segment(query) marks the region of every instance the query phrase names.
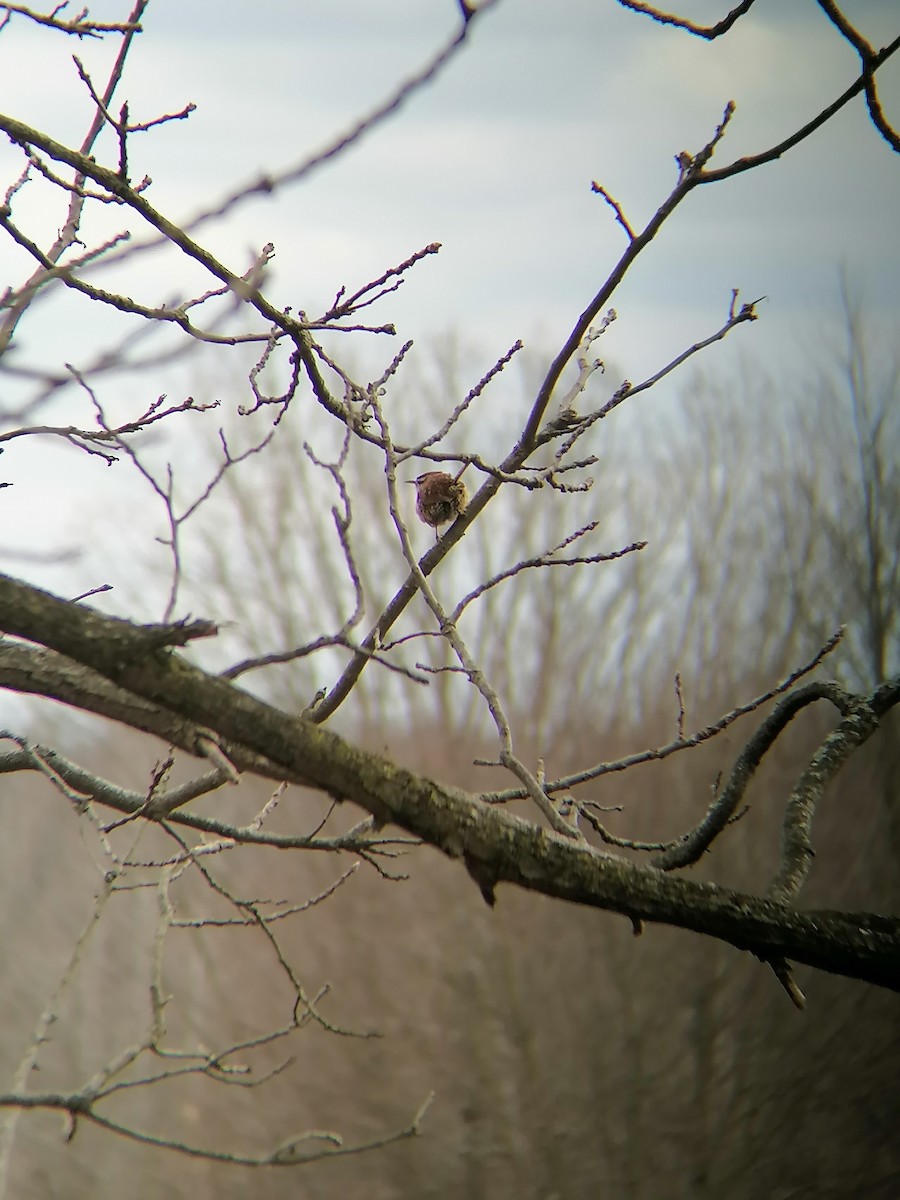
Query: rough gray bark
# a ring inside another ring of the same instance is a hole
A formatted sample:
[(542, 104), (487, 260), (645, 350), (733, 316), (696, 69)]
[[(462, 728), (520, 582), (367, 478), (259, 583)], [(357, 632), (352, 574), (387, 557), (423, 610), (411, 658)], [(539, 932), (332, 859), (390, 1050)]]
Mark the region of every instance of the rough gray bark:
[[(611, 856), (585, 843), (531, 824), (465, 792), (411, 772), (304, 719), (277, 710), (231, 683), (194, 667), (173, 648), (215, 631), (208, 621), (139, 627), (0, 575), (0, 626), (5, 633), (39, 644), (31, 686), (24, 684), (22, 654), (36, 654), (12, 643), (0, 648), (19, 660), (10, 667), (0, 656), (0, 685), (31, 690), (100, 713), (138, 729), (162, 732), (183, 750), (198, 754), (200, 739), (211, 739), (237, 768), (314, 787), (336, 799), (353, 801), (383, 823), (395, 824), (457, 859), (462, 858), (490, 902), (497, 884), (508, 883), (568, 901), (613, 911), (633, 920), (665, 923), (718, 938), (776, 965), (784, 958), (900, 991), (900, 920), (868, 913), (796, 910), (784, 903), (670, 875)], [(869, 732), (877, 728), (880, 717), (900, 699), (900, 680), (892, 680), (867, 698)], [(47, 651), (66, 656), (68, 663), (48, 656)]]

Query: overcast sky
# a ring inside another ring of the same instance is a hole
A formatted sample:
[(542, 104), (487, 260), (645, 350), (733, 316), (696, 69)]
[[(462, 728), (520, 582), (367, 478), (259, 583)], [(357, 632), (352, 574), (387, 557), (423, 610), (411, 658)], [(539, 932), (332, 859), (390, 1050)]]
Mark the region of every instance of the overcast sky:
[[(613, 0), (503, 0), (473, 28), (471, 43), (437, 80), (346, 157), (275, 197), (247, 204), (208, 237), (239, 271), (253, 248), (275, 242), (275, 298), (313, 312), (343, 283), (354, 286), (432, 240), (444, 244), (440, 259), (427, 262), (376, 315), (397, 322), (402, 337), (455, 329), (500, 351), (519, 336), (551, 346), (559, 342), (624, 247), (622, 232), (589, 183), (598, 178), (619, 199), (634, 225), (646, 220), (674, 183), (673, 154), (704, 144), (730, 98), (739, 106), (718, 162), (762, 148), (800, 125), (855, 78), (855, 58), (812, 3), (761, 0), (727, 37), (710, 44), (622, 10)], [(428, 58), (458, 21), (456, 0), (400, 0), (286, 4), (153, 0), (121, 90), (135, 120), (196, 103), (194, 116), (134, 140), (131, 170), (152, 175), (151, 202), (181, 220), (262, 171), (277, 171), (328, 143)], [(794, 340), (792, 325), (831, 306), (841, 263), (882, 311), (900, 305), (900, 159), (872, 129), (860, 100), (782, 162), (693, 194), (616, 298), (620, 319), (608, 342), (633, 379), (717, 324), (734, 285), (748, 297), (768, 295), (763, 323), (740, 333), (758, 355)], [(70, 61), (74, 50), (98, 73), (115, 43), (81, 43), (19, 24), (2, 34), (2, 109), (78, 144), (88, 104)], [(900, 19), (897, 3), (855, 1), (851, 13), (877, 45), (896, 35)], [(891, 62), (879, 79), (889, 113), (900, 124), (900, 65)], [(16, 279), (22, 256), (0, 246), (1, 276)], [(18, 170), (18, 154), (4, 145), (0, 157), (4, 187)], [(123, 19), (127, 4), (93, 4), (91, 16)], [(170, 295), (179, 288), (171, 261), (159, 268), (160, 288)], [(710, 20), (726, 5), (695, 2), (689, 11)]]
[[(444, 249), (415, 270), (399, 293), (369, 312), (374, 322), (396, 322), (397, 342), (369, 338), (367, 356), (387, 362), (401, 339), (427, 340), (453, 331), (484, 349), (472, 379), (520, 336), (536, 351), (554, 352), (622, 251), (624, 234), (590, 184), (596, 178), (615, 195), (636, 227), (648, 219), (675, 183), (674, 154), (703, 146), (732, 98), (738, 111), (715, 163), (765, 148), (800, 126), (849, 85), (857, 74), (856, 58), (811, 0), (760, 0), (728, 36), (710, 44), (623, 10), (612, 0), (502, 0), (473, 27), (470, 43), (431, 84), (345, 156), (292, 187), (242, 205), (224, 223), (204, 226), (201, 237), (239, 273), (266, 241), (276, 245), (270, 294), (275, 303), (316, 313), (345, 285), (351, 290), (434, 240)], [(602, 355), (635, 382), (722, 324), (733, 286), (748, 299), (766, 295), (762, 318), (707, 354), (703, 369), (722, 373), (743, 364), (774, 372), (808, 358), (817, 337), (830, 336), (841, 266), (895, 339), (900, 317), (900, 157), (875, 133), (859, 97), (823, 130), (777, 163), (692, 194), (613, 299), (620, 317), (604, 340)], [(279, 172), (332, 142), (428, 60), (459, 23), (457, 0), (356, 0), (310, 3), (153, 0), (117, 98), (130, 100), (131, 120), (145, 120), (194, 102), (197, 112), (132, 140), (130, 172), (153, 177), (150, 202), (180, 223), (262, 172)], [(117, 40), (79, 43), (16, 19), (0, 35), (0, 108), (74, 146), (81, 142), (91, 109), (70, 57), (77, 52), (99, 82), (116, 50)], [(98, 339), (125, 326), (86, 302), (60, 294), (23, 323), (16, 362), (87, 362)], [(152, 304), (204, 287), (172, 256), (102, 281)], [(18, 485), (7, 497), (7, 529), (34, 538), (36, 506), (53, 492), (28, 486), (34, 455), (48, 452), (38, 444), (4, 455), (4, 473)], [(854, 0), (850, 14), (878, 47), (900, 31), (897, 0)], [(48, 244), (62, 219), (35, 187), (17, 196), (15, 214), (39, 243)], [(24, 254), (0, 238), (0, 285), (19, 284), (31, 268)], [(886, 111), (900, 126), (900, 55), (878, 77)], [(1, 145), (0, 178), (4, 191), (22, 170), (19, 150)], [(143, 383), (178, 399), (187, 387), (173, 368)], [(125, 19), (129, 5), (108, 0), (90, 6), (94, 19)], [(728, 5), (696, 0), (687, 11), (708, 21), (720, 16)], [(107, 230), (128, 224), (128, 214), (106, 208)], [(115, 145), (108, 138), (97, 156), (115, 166)], [(0, 404), (9, 403), (14, 388), (0, 375)], [(101, 237), (101, 226), (88, 223), (83, 234), (90, 245)]]

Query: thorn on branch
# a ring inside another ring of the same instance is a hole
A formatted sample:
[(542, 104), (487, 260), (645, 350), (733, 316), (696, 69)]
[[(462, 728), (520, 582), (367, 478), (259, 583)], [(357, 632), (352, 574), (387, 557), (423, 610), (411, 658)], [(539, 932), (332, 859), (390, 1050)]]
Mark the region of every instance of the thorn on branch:
[(100, 585), (76, 596), (71, 598), (70, 603), (78, 603), (92, 596), (104, 593), (113, 590), (113, 585), (107, 584)]
[(767, 961), (780, 985), (783, 987), (792, 1003), (800, 1011), (804, 1011), (806, 1004), (806, 997), (794, 980), (790, 964), (783, 958), (776, 959), (762, 960)]
[(613, 210), (617, 220), (626, 233), (630, 242), (634, 241), (636, 236), (620, 205), (604, 187), (596, 181), (592, 181), (591, 188), (592, 192), (601, 196)]
[(209, 759), (231, 784), (237, 784), (240, 780), (240, 774), (220, 746), (217, 735), (212, 731), (206, 730), (197, 734), (196, 745), (198, 754)]
[(477, 885), (486, 904), (491, 908), (495, 907), (496, 901), (495, 889), (498, 881), (497, 876), (484, 861), (466, 853), (464, 857), (464, 862), (469, 875)]
[(128, 182), (127, 153), (127, 139), (129, 108), (126, 100), (121, 107), (119, 120), (116, 124), (116, 130), (119, 142), (120, 152), (118, 173), (124, 182)]
[(689, 176), (693, 177), (699, 175), (713, 155), (716, 147), (723, 137), (730, 122), (736, 110), (736, 103), (730, 99), (725, 106), (722, 119), (710, 140), (686, 167), (682, 160), (691, 157), (684, 151), (677, 160), (682, 168), (683, 173), (682, 178)]
[(678, 705), (677, 732), (679, 740), (684, 740), (685, 732), (685, 708), (684, 697), (680, 672), (676, 672), (675, 677), (675, 685), (676, 697)]
[(300, 715), (301, 719), (311, 719), (319, 705), (325, 700), (327, 693), (327, 689), (323, 687), (318, 689), (310, 703), (301, 711)]

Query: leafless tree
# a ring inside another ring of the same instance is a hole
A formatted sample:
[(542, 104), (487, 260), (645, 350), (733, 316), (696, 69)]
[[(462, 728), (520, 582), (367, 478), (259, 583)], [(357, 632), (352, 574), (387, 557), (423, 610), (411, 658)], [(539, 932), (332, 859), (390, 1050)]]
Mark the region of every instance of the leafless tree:
[[(6, 351), (45, 296), (94, 306), (115, 316), (118, 339), (81, 365), (12, 361), (8, 373), (31, 390), (4, 414), (0, 442), (9, 456), (29, 443), (60, 440), (83, 451), (90, 466), (122, 464), (163, 520), (166, 588), (161, 610), (108, 613), (86, 602), (105, 587), (62, 598), (8, 575), (0, 576), (0, 685), (124, 725), (170, 746), (140, 785), (108, 781), (82, 759), (74, 726), (51, 746), (11, 728), (0, 771), (39, 773), (79, 820), (96, 853), (95, 901), (0, 1103), (10, 1111), (0, 1161), (6, 1171), (16, 1117), (29, 1108), (63, 1112), (70, 1137), (83, 1125), (221, 1164), (287, 1166), (360, 1153), (417, 1134), (427, 1103), (395, 1127), (345, 1145), (334, 1131), (288, 1129), (278, 1144), (210, 1148), (173, 1129), (151, 1134), (142, 1123), (139, 1096), (176, 1080), (239, 1089), (278, 1079), (291, 1060), (277, 1053), (303, 1029), (366, 1035), (329, 1016), (325, 988), (310, 990), (280, 933), (284, 921), (336, 894), (361, 862), (379, 876), (397, 876), (397, 855), (423, 843), (462, 863), (490, 907), (501, 883), (625, 917), (636, 936), (648, 922), (678, 927), (754, 954), (801, 1008), (792, 962), (900, 990), (900, 919), (867, 911), (796, 907), (813, 861), (812, 822), (820, 799), (840, 768), (876, 733), (900, 697), (900, 678), (888, 676), (890, 607), (897, 566), (880, 558), (894, 477), (876, 444), (885, 414), (868, 407), (854, 370), (853, 426), (861, 464), (868, 613), (863, 644), (871, 672), (865, 684), (806, 679), (840, 643), (839, 630), (810, 644), (782, 674), (697, 726), (681, 678), (672, 681), (671, 733), (657, 744), (610, 759), (600, 739), (563, 773), (552, 773), (569, 697), (590, 706), (590, 662), (582, 656), (574, 690), (551, 668), (567, 654), (568, 591), (557, 586), (563, 574), (603, 589), (619, 566), (633, 566), (610, 609), (610, 640), (645, 626), (646, 542), (623, 521), (618, 542), (600, 545), (593, 521), (542, 542), (533, 519), (507, 539), (480, 541), (476, 583), (458, 567), (483, 523), (519, 492), (560, 508), (587, 491), (609, 416), (757, 317), (757, 303), (732, 294), (718, 325), (641, 381), (602, 376), (599, 349), (621, 281), (691, 194), (778, 160), (863, 94), (875, 133), (897, 152), (900, 140), (878, 98), (877, 71), (900, 47), (900, 35), (878, 52), (829, 0), (819, 8), (861, 59), (858, 76), (822, 110), (772, 146), (720, 166), (735, 105), (728, 101), (703, 146), (676, 154), (673, 186), (641, 228), (602, 183), (593, 184), (624, 236), (625, 250), (582, 310), (537, 385), (513, 441), (501, 444), (471, 420), (522, 348), (519, 342), (475, 373), (433, 427), (396, 403), (410, 351), (408, 342), (365, 375), (343, 349), (347, 335), (395, 333), (369, 316), (440, 247), (427, 244), (354, 290), (341, 287), (321, 314), (289, 308), (273, 297), (266, 274), (273, 247), (264, 244), (243, 270), (212, 252), (211, 223), (260, 192), (288, 192), (429, 84), (476, 34), (495, 2), (460, 6), (458, 31), (435, 56), (351, 131), (314, 156), (225, 197), (185, 226), (153, 206), (149, 181), (130, 175), (135, 135), (190, 115), (188, 109), (138, 122), (117, 97), (148, 2), (137, 0), (126, 20), (112, 25), (6, 4), (5, 38), (19, 19), (79, 38), (106, 35), (117, 50), (104, 82), (77, 64), (94, 112), (81, 145), (71, 148), (14, 116), (0, 115), (0, 126), (23, 157), (0, 210), (0, 227), (32, 262), (30, 274), (4, 293), (0, 351)], [(153, 899), (142, 914), (149, 1010), (142, 1030), (120, 1040), (73, 1085), (32, 1086), (42, 1047), (109, 911), (131, 891)], [(250, 944), (244, 962), (288, 995), (233, 1041), (212, 1049), (184, 1027), (173, 1037), (165, 964), (166, 945), (178, 929), (209, 933), (224, 926)], [(617, 833), (591, 791), (608, 777), (706, 745), (774, 701), (742, 743), (705, 812), (676, 834)], [(820, 700), (838, 714), (779, 798), (782, 850), (755, 891), (684, 875), (738, 818), (749, 786), (796, 715)], [(398, 692), (411, 716), (430, 687), (444, 716), (460, 703), (488, 748), (481, 766), (496, 783), (470, 788), (468, 769), (446, 783), (369, 748), (345, 712)], [(193, 443), (217, 402), (142, 396), (134, 412), (124, 412), (102, 392), (109, 372), (142, 374), (198, 345), (244, 353), (249, 368), (236, 433), (223, 421), (216, 460), (198, 481)], [(431, 469), (466, 472), (471, 497), (464, 513), (420, 556), (399, 487), (415, 458)], [(559, 698), (530, 728), (515, 676), (501, 673), (518, 648), (491, 651), (504, 632), (476, 619), (486, 597), (532, 589), (543, 602), (509, 601), (511, 618), (538, 631), (529, 677)], [(193, 534), (203, 513), (284, 443), (298, 455), (299, 493), (286, 476), (215, 545)], [(326, 885), (282, 900), (249, 865), (277, 851), (352, 858)], [(103, 286), (163, 248), (185, 258), (204, 280), (193, 294), (160, 305), (149, 290)], [(185, 600), (203, 595), (196, 575), (227, 583), (224, 563), (246, 562), (256, 582), (289, 580), (293, 563), (296, 588), (229, 594), (234, 611), (215, 619), (189, 616)], [(709, 29), (626, 0), (623, 6), (710, 40), (726, 35), (753, 5), (747, 0)], [(27, 200), (41, 189), (63, 205), (58, 236), (41, 243), (31, 230)], [(707, 462), (712, 515), (724, 486), (712, 457)], [(144, 334), (172, 331), (167, 348), (144, 352)], [(265, 800), (240, 780), (249, 775), (272, 781)], [(665, 588), (675, 566), (662, 554), (652, 565)], [(71, 415), (55, 424), (42, 417), (63, 401)], [(373, 535), (385, 546), (377, 558), (363, 549)], [(624, 1114), (626, 1137), (641, 1116)], [(345, 737), (327, 725), (347, 721)]]

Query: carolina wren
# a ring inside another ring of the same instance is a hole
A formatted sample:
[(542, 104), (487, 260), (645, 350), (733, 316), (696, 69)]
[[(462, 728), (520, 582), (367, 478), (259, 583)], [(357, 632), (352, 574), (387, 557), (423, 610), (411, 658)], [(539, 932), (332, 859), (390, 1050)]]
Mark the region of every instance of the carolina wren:
[(416, 513), (424, 523), (434, 528), (452, 521), (465, 510), (467, 499), (467, 490), (465, 485), (459, 478), (442, 471), (430, 471), (409, 482), (417, 487)]

